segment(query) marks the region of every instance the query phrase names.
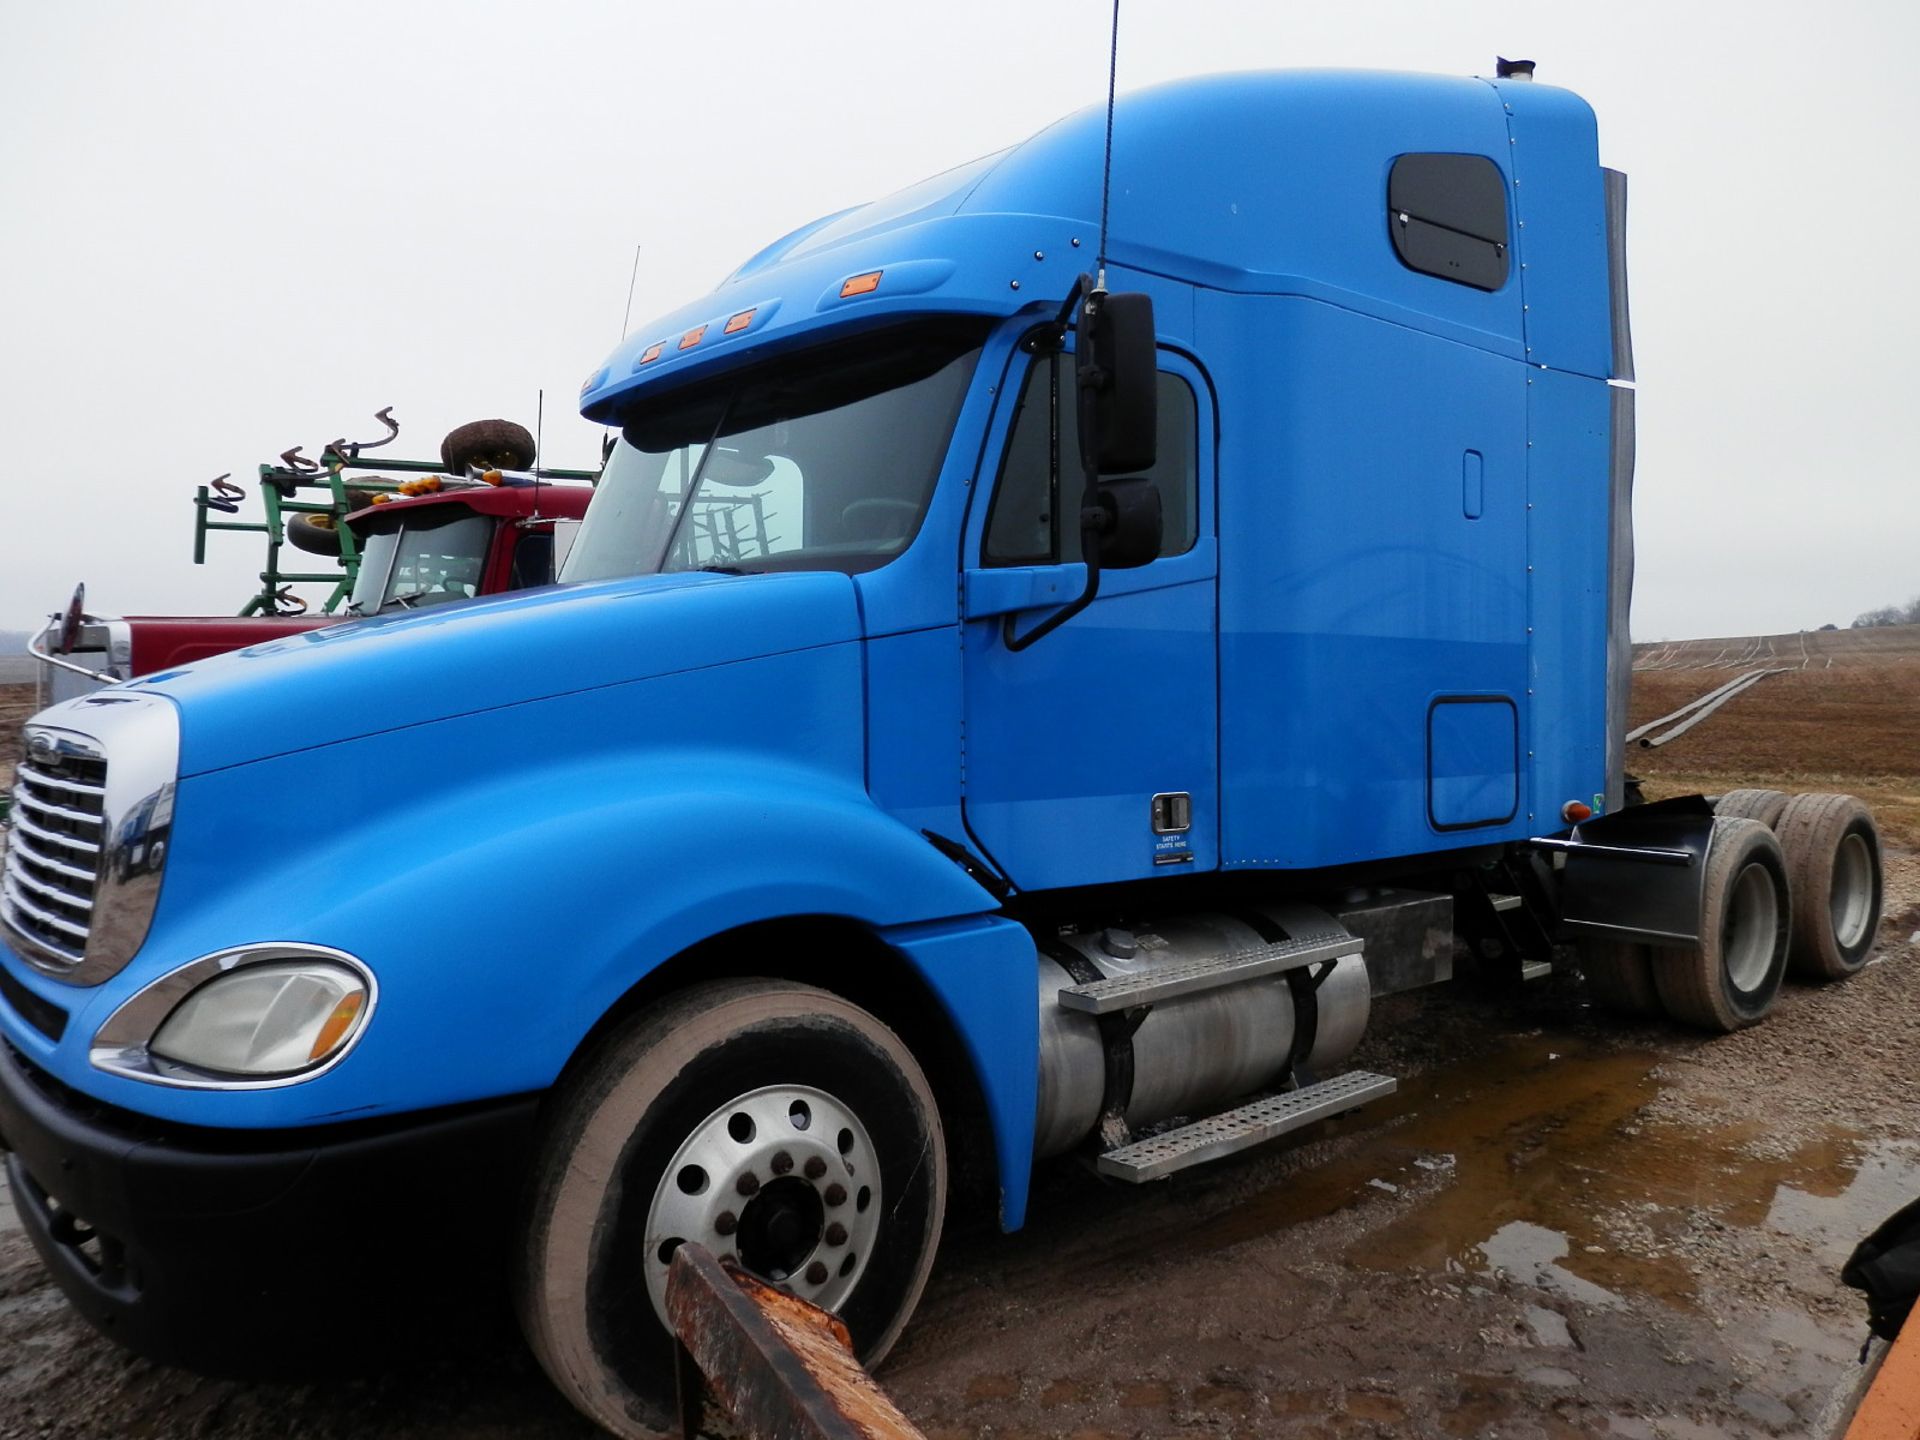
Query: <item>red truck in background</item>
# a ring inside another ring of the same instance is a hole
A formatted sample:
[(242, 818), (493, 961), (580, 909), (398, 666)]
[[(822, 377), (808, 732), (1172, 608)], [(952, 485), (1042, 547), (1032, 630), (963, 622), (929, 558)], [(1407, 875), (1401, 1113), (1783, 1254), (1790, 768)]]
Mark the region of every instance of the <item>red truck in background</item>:
[[(265, 520), (231, 520), (246, 492), (223, 476), (196, 494), (195, 563), (204, 563), (206, 534), (218, 530), (264, 534), (269, 548), (260, 588), (236, 616), (86, 615), (83, 585), (30, 647), (39, 660), (38, 699), (43, 707), (109, 683), (180, 666), (248, 645), (394, 609), (414, 608), (550, 583), (593, 492), (594, 472), (535, 468), (534, 439), (522, 426), (502, 420), (476, 421), (452, 431), (441, 446), (441, 461), (365, 460), (361, 453), (387, 443), (399, 433), (388, 408), (377, 415), (391, 432), (380, 442), (330, 442), (315, 462), (295, 448), (259, 470)], [(337, 567), (321, 573), (282, 570), (281, 547), (289, 544)], [(291, 591), (299, 583), (328, 583), (332, 592), (316, 612)], [(359, 474), (374, 467), (397, 475)]]

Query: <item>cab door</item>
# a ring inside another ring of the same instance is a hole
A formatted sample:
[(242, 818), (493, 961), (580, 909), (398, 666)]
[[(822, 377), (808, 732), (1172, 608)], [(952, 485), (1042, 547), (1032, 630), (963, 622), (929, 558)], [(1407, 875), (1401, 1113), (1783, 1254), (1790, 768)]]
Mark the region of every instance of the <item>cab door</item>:
[(1217, 546), (1214, 536), (1213, 408), (1204, 375), (1184, 357), (1162, 350), (1158, 388), (1158, 459), (1149, 474), (1161, 491), (1164, 525), (1160, 557), (1137, 569), (1104, 571), (1094, 604), (1025, 650), (1006, 644), (1084, 588), (1077, 519), (1082, 483), (1073, 419), (1072, 353), (1017, 355), (1010, 367), (972, 509), (963, 556), (962, 595), (964, 668), (963, 803), (971, 839), (1023, 890), (1099, 884), (1214, 869), (1218, 859)]

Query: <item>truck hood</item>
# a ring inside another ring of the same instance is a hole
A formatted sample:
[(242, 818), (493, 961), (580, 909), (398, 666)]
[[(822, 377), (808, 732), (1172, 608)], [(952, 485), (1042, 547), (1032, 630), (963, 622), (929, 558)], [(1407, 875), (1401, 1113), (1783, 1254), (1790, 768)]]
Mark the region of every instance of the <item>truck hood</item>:
[[(837, 573), (739, 575), (677, 574), (563, 586), (342, 623), (225, 654), (188, 667), (141, 677), (122, 687), (167, 695), (181, 711), (181, 772), (183, 777), (367, 735), (652, 677), (860, 639), (860, 614), (851, 577)], [(550, 746), (556, 737), (535, 732), (529, 743)]]

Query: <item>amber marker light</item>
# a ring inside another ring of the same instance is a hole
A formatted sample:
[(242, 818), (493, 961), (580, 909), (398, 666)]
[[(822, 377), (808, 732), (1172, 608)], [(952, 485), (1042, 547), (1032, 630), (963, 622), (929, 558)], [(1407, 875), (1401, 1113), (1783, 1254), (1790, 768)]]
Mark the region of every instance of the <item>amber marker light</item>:
[(851, 277), (844, 282), (839, 293), (841, 298), (847, 298), (873, 292), (879, 285), (883, 272), (878, 270)]
[(1579, 801), (1569, 801), (1562, 808), (1562, 818), (1570, 824), (1578, 824), (1592, 817), (1594, 813), (1593, 807)]
[(318, 1062), (331, 1054), (352, 1030), (362, 1010), (365, 998), (364, 993), (354, 992), (342, 998), (317, 1033), (308, 1057), (311, 1062)]
[(684, 351), (700, 343), (708, 327), (703, 324), (687, 332), (681, 337), (677, 348)]
[(662, 352), (663, 346), (661, 342), (654, 342), (640, 355), (639, 364), (645, 364), (650, 363), (658, 359)]
[(751, 323), (755, 312), (752, 308), (734, 315), (727, 320), (723, 328), (723, 334), (734, 334), (747, 328)]

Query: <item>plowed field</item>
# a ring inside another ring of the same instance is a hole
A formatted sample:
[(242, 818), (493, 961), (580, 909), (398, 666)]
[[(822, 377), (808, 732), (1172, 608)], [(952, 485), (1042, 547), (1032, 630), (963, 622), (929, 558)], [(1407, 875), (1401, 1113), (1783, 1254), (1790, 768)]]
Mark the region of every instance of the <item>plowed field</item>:
[(1890, 841), (1920, 847), (1920, 625), (1723, 640), (1702, 640), (1637, 647), (1631, 727), (1644, 725), (1746, 672), (1780, 667), (1685, 734), (1658, 748), (1632, 748), (1627, 768), (1647, 781), (1650, 795), (1719, 791), (1752, 785), (1801, 791), (1840, 789), (1859, 794), (1873, 806)]

